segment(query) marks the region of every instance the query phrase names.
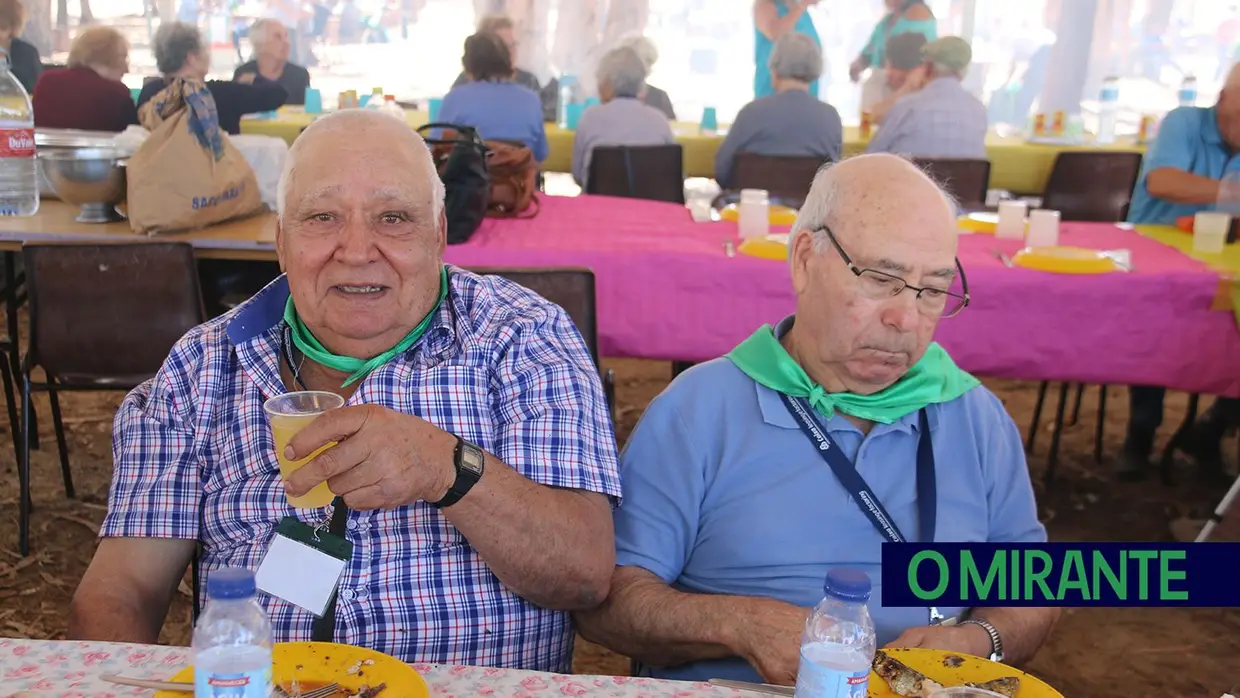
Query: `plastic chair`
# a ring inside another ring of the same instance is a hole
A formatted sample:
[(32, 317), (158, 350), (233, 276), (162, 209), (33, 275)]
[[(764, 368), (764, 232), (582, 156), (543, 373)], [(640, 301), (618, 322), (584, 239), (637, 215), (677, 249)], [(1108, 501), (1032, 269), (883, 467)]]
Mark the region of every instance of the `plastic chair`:
[[(192, 246), (185, 243), (142, 243), (114, 244), (28, 244), (22, 247), (30, 302), (30, 330), (27, 351), (21, 365), (22, 435), (18, 463), (21, 494), (19, 546), (22, 556), (29, 554), (30, 498), (30, 452), (32, 437), (32, 393), (48, 392), (66, 496), (75, 497), (58, 394), (65, 391), (130, 390), (150, 378), (161, 368), (172, 346), (190, 329), (202, 323), (205, 317)], [(31, 375), (37, 366), (47, 375), (44, 382), (33, 381)]]
[(743, 152), (736, 155), (730, 189), (736, 190), (751, 189), (765, 189), (771, 196), (794, 202), (798, 208), (808, 196), (814, 178), (822, 166), (830, 162), (830, 158), (815, 156), (775, 156)]
[(1043, 196), (1042, 208), (1060, 211), (1062, 221), (1118, 222), (1124, 220), (1141, 167), (1142, 155), (1138, 153), (1093, 151), (1061, 152), (1057, 156)]
[(592, 153), (586, 193), (661, 201), (684, 204), (683, 147), (678, 144), (665, 145), (637, 146), (596, 146)]
[(921, 168), (956, 199), (961, 209), (968, 210), (981, 210), (986, 208), (986, 199), (989, 183), (991, 164), (988, 160), (980, 159), (922, 158), (916, 158), (912, 161)]

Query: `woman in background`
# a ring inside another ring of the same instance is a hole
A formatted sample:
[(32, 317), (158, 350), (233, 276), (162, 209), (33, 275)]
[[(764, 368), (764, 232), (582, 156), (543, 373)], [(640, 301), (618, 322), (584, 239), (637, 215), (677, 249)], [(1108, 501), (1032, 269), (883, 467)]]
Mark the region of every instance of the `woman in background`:
[(513, 82), (515, 70), (509, 48), (499, 36), (489, 33), (477, 33), (466, 38), (462, 63), (469, 82), (453, 87), (444, 97), (436, 121), (474, 127), (484, 139), (519, 142), (530, 148), (536, 160), (542, 163), (548, 155), (549, 149), (543, 121), (543, 109), (539, 96), (528, 88)]
[[(630, 48), (636, 53), (646, 66), (647, 77), (658, 59), (658, 50), (653, 41), (644, 36), (638, 35), (627, 39), (621, 43), (622, 47)], [(644, 95), (641, 100), (647, 105), (659, 110), (670, 121), (674, 121), (676, 117), (672, 103), (668, 94), (663, 90), (646, 83)]]
[[(791, 32), (808, 35), (821, 50), (821, 42), (812, 19), (807, 12), (808, 8), (818, 4), (819, 0), (755, 0), (754, 10), (755, 32), (755, 77), (754, 86), (755, 100), (775, 93), (774, 78), (769, 67), (774, 44), (782, 37)], [(817, 99), (819, 92), (819, 82), (817, 78), (809, 87), (809, 93)]]
[(10, 70), (29, 94), (33, 93), (42, 70), (42, 66), (38, 50), (31, 44), (18, 38), (24, 28), (26, 21), (26, 12), (21, 0), (0, 0), (0, 55), (7, 56)]
[(862, 88), (862, 104), (871, 104), (881, 100), (881, 93), (885, 78), (884, 67), (886, 43), (890, 37), (906, 33), (919, 33), (925, 36), (927, 43), (937, 39), (937, 20), (924, 0), (885, 0), (888, 12), (876, 26), (861, 53), (850, 66), (849, 77), (854, 83), (859, 81), (866, 70), (870, 68), (870, 74)]
[(83, 29), (72, 43), (65, 69), (48, 70), (41, 75), (32, 98), (36, 127), (119, 132), (138, 123), (135, 104), (130, 91), (121, 80), (129, 69), (129, 44), (126, 38), (114, 28), (98, 25)]

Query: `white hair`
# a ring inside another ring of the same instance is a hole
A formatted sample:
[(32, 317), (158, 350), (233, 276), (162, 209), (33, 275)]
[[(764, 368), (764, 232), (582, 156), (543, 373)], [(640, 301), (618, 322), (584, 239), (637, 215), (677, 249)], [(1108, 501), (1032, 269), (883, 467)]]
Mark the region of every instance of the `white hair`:
[(276, 19), (270, 18), (262, 18), (255, 21), (251, 26), (248, 38), (251, 46), (255, 52), (259, 51), (262, 45), (266, 43), (270, 36), (270, 32), (277, 27), (282, 26)]
[(633, 49), (646, 65), (648, 72), (658, 60), (659, 54), (657, 47), (653, 41), (642, 35), (635, 35), (626, 38), (620, 42), (619, 47), (625, 47)]
[[(419, 172), (430, 181), (432, 212), (433, 221), (437, 225), (444, 210), (445, 188), (437, 169), (429, 147), (421, 136), (401, 120), (391, 114), (381, 111), (362, 109), (349, 109), (335, 112), (317, 119), (301, 133), (289, 149), (277, 188), (277, 216), (282, 223), (288, 206), (288, 192), (296, 172), (297, 160), (308, 139), (322, 135), (326, 136), (334, 134), (340, 138), (356, 137), (359, 132), (371, 126), (386, 123), (378, 120), (387, 119), (401, 123), (411, 142), (417, 142), (413, 149), (415, 163), (410, 163), (412, 172)], [(384, 143), (385, 148), (393, 143), (389, 140)]]
[(816, 42), (807, 35), (794, 32), (789, 32), (776, 41), (769, 60), (769, 67), (776, 77), (797, 80), (811, 83), (820, 78), (824, 67), (821, 49)]

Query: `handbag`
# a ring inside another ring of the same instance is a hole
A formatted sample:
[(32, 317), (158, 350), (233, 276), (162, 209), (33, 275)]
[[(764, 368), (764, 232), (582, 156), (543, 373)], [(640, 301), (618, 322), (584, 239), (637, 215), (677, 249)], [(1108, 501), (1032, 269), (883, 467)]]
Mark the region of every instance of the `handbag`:
[[(491, 178), (491, 189), (487, 213), (489, 217), (506, 218), (514, 217), (529, 218), (536, 216), (538, 211), (536, 192), (539, 165), (528, 147), (504, 141), (485, 141), (489, 151), (487, 165)], [(532, 207), (533, 211), (528, 215), (522, 215)]]
[(492, 179), (487, 162), (490, 149), (473, 127), (441, 123), (432, 123), (418, 129), (419, 133), (433, 129), (444, 129), (454, 132), (445, 138), (423, 137), (430, 148), (435, 165), (445, 188), (445, 215), (447, 222), (447, 244), (460, 244), (468, 241), (487, 215), (491, 195)]

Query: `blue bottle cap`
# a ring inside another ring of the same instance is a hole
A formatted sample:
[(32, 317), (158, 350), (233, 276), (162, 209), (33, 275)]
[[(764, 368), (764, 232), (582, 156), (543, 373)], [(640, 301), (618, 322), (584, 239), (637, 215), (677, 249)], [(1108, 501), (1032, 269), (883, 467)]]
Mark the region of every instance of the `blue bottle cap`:
[(825, 594), (845, 601), (858, 602), (865, 602), (869, 599), (872, 587), (870, 579), (866, 573), (858, 569), (852, 568), (835, 568), (828, 572), (824, 585)]
[(251, 597), (256, 594), (256, 586), (254, 574), (245, 568), (228, 567), (209, 572), (207, 579), (207, 590), (209, 598), (218, 599), (241, 599)]

